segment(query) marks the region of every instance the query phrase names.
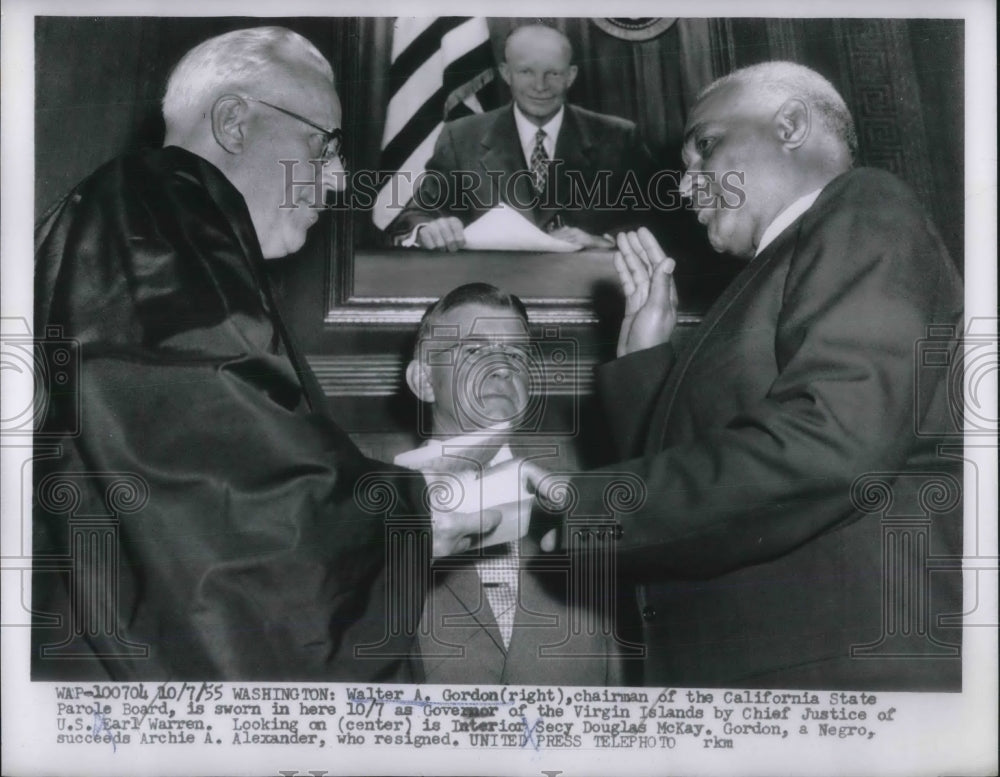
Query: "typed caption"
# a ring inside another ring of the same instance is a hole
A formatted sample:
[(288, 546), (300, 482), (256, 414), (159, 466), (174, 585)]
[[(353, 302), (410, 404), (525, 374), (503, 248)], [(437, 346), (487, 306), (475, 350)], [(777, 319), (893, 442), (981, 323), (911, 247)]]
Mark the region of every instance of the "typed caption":
[(51, 745), (103, 747), (117, 754), (137, 746), (166, 745), (199, 748), (237, 748), (262, 745), (323, 751), (362, 747), (373, 748), (596, 750), (606, 749), (737, 750), (762, 738), (774, 743), (814, 739), (853, 741), (872, 741), (901, 720), (900, 710), (873, 693), (749, 690), (651, 689), (591, 689), (552, 687), (427, 687), (227, 684), (207, 682), (49, 685), (53, 725)]

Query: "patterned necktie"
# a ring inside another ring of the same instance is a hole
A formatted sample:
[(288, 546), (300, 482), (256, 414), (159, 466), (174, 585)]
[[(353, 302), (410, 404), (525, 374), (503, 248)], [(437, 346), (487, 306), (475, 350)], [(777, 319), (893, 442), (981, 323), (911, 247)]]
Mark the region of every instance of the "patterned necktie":
[(514, 622), (518, 592), (519, 556), (519, 543), (516, 541), (483, 549), (483, 557), (475, 560), (475, 566), (481, 580), (484, 593), (496, 620), (505, 648), (509, 648)]
[(543, 142), (546, 136), (546, 132), (539, 128), (535, 136), (535, 145), (531, 155), (530, 163), (534, 188), (537, 194), (541, 195), (545, 188), (548, 168), (548, 156), (545, 150)]

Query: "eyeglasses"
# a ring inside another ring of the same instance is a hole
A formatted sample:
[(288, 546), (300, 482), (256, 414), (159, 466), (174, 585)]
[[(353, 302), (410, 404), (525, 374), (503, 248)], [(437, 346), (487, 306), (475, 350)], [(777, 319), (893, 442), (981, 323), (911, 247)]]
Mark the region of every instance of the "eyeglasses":
[(336, 157), (345, 166), (345, 158), (343, 154), (343, 148), (344, 134), (340, 128), (328, 129), (294, 112), (261, 99), (250, 97), (244, 97), (244, 99), (261, 104), (295, 119), (311, 127), (325, 137), (324, 146), (319, 157), (324, 162), (332, 161)]

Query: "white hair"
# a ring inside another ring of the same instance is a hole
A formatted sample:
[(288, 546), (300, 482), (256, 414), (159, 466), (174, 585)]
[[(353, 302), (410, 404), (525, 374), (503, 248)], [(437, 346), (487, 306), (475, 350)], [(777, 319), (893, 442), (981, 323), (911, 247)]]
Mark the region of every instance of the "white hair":
[(291, 62), (303, 62), (313, 67), (333, 84), (333, 73), (330, 64), (309, 40), (292, 31), (279, 26), (265, 26), (234, 31), (211, 38), (188, 51), (175, 67), (170, 75), (162, 103), (163, 113), (167, 129), (181, 127), (196, 120), (208, 110), (208, 103), (226, 89), (238, 90), (256, 86), (274, 69)]
[(730, 85), (742, 86), (758, 92), (772, 94), (785, 99), (795, 97), (804, 101), (826, 130), (845, 145), (853, 159), (857, 157), (858, 143), (853, 119), (841, 95), (829, 81), (814, 70), (796, 63), (784, 61), (772, 61), (752, 65), (735, 71), (714, 81), (700, 92), (697, 99), (701, 101), (720, 88)]

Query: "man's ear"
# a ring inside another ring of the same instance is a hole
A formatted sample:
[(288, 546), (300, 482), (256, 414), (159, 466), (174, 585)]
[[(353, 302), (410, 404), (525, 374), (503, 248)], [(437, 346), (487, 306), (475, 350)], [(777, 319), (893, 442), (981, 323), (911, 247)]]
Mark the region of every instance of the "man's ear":
[(570, 65), (567, 72), (567, 81), (566, 88), (567, 90), (571, 87), (575, 80), (578, 72), (578, 67), (575, 65)]
[(775, 116), (775, 122), (781, 143), (787, 148), (792, 149), (800, 147), (809, 137), (811, 126), (811, 115), (808, 105), (802, 100), (798, 98), (789, 98), (781, 106)]
[(246, 141), (247, 130), (248, 106), (245, 100), (237, 95), (227, 94), (218, 98), (213, 105), (211, 111), (211, 120), (213, 135), (217, 143), (228, 153), (237, 154), (242, 152)]
[(499, 65), (499, 71), (504, 81), (510, 86), (511, 80), (511, 76), (509, 67), (507, 62), (501, 62)]
[(432, 403), (436, 400), (430, 378), (429, 370), (417, 360), (412, 360), (409, 364), (406, 370), (406, 380), (409, 387), (415, 396), (423, 402)]

